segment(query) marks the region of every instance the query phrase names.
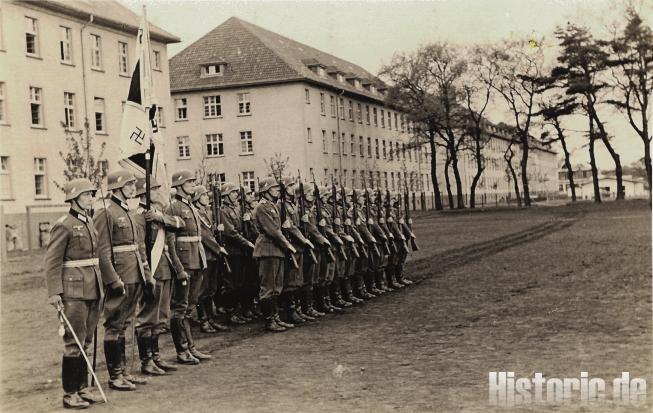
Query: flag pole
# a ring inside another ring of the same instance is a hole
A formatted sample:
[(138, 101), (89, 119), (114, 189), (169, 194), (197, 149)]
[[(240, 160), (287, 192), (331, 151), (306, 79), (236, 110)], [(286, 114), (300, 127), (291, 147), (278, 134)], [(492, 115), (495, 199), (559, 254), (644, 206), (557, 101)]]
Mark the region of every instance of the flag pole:
[[(148, 120), (150, 120), (148, 131), (148, 136), (149, 146), (145, 154), (145, 183), (146, 205), (146, 209), (148, 212), (151, 208), (151, 201), (150, 192), (151, 186), (150, 177), (152, 169), (151, 160), (151, 156), (153, 152), (152, 131), (152, 123), (149, 117), (152, 102), (148, 99), (147, 105), (151, 105), (146, 108), (148, 112)], [(148, 265), (152, 266), (152, 243), (151, 222), (146, 220), (145, 223), (145, 243)], [(146, 9), (145, 5), (143, 5), (143, 33), (141, 37), (142, 41), (146, 43), (142, 49), (145, 53), (149, 53), (149, 25), (147, 24)], [(146, 58), (141, 58), (142, 61), (140, 65), (140, 78), (143, 79), (142, 74), (150, 68), (146, 66)]]

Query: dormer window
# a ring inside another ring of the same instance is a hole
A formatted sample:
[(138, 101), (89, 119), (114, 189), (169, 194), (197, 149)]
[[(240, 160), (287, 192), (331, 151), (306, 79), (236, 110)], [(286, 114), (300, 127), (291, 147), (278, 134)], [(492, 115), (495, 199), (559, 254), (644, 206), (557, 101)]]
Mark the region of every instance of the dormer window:
[(210, 64), (206, 64), (201, 66), (201, 73), (200, 77), (204, 78), (207, 77), (223, 76), (224, 71), (226, 64), (222, 63), (212, 63)]
[(370, 91), (374, 94), (378, 93), (377, 92), (377, 90), (375, 86), (371, 85), (370, 86)]
[(354, 84), (355, 88), (360, 89), (361, 87), (361, 81), (359, 79), (355, 79), (354, 82)]
[(339, 73), (338, 72), (337, 77), (338, 82), (343, 83), (344, 83), (345, 79), (343, 75), (344, 74)]
[(326, 75), (326, 72), (324, 68), (319, 66), (317, 68), (317, 72), (318, 76), (323, 77), (327, 76)]

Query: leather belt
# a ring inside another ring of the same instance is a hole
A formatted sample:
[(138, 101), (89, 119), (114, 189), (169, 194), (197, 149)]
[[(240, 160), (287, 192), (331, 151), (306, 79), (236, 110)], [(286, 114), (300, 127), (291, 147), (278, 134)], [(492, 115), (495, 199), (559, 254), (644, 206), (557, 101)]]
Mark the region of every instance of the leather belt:
[(65, 268), (74, 268), (94, 266), (98, 266), (99, 264), (99, 258), (87, 258), (89, 259), (74, 260), (64, 261), (62, 266)]
[(137, 244), (132, 244), (128, 245), (125, 245), (115, 246), (112, 248), (114, 253), (129, 252), (133, 252), (138, 251), (139, 248)]
[(201, 236), (178, 236), (176, 239), (177, 242), (201, 242), (202, 240)]

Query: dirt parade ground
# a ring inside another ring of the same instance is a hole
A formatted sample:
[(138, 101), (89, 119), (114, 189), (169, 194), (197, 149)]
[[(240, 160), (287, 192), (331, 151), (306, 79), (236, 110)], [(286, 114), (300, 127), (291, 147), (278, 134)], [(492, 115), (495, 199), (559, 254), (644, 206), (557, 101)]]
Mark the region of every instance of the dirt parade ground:
[[(625, 372), (652, 385), (651, 214), (646, 202), (631, 202), (501, 210), (421, 213), (415, 215), (415, 229), (421, 250), (411, 254), (406, 271), (416, 284), (357, 306), (340, 315), (333, 315), (281, 334), (264, 334), (261, 321), (209, 336), (197, 332), (199, 347), (211, 353), (213, 359), (198, 366), (185, 366), (166, 377), (154, 378), (134, 392), (124, 393), (108, 390), (101, 342), (104, 331), (99, 327), (98, 372), (110, 404), (92, 406), (90, 412), (361, 412), (608, 411), (651, 411), (652, 390), (643, 405), (635, 406), (601, 402), (582, 404), (576, 396), (569, 405), (527, 404), (516, 406), (489, 406), (488, 372), (511, 371), (518, 377), (531, 377), (539, 371), (546, 377), (579, 378), (582, 371), (605, 380), (609, 399), (613, 379)], [(2, 270), (1, 285), (1, 412), (61, 411), (60, 363), (62, 347), (55, 310), (48, 306), (41, 266), (42, 255), (13, 257)], [(173, 347), (168, 337), (163, 343), (166, 359), (174, 360)], [(139, 363), (137, 354), (132, 369), (136, 371)]]

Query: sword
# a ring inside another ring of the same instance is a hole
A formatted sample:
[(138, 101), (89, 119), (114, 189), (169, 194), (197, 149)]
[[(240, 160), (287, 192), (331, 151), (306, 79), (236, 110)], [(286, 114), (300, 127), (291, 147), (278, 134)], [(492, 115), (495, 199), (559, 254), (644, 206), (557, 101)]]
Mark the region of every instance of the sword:
[(59, 313), (59, 319), (64, 321), (67, 326), (80, 350), (83, 357), (88, 367), (105, 403), (108, 403), (107, 399), (103, 390), (88, 358), (85, 351), (71, 325), (68, 319), (65, 315), (62, 306), (56, 309)]

